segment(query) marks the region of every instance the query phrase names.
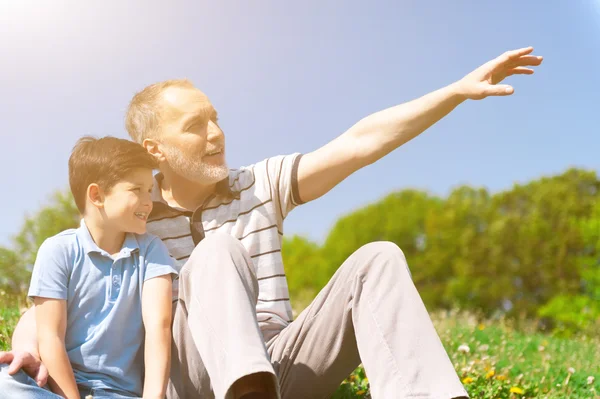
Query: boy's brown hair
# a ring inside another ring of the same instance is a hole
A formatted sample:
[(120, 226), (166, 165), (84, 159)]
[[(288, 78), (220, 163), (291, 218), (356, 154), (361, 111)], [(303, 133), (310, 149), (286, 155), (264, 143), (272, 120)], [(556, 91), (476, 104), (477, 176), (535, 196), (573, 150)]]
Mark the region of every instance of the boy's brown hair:
[(133, 170), (139, 168), (156, 169), (158, 165), (156, 160), (140, 145), (131, 141), (108, 136), (99, 139), (87, 136), (78, 140), (73, 149), (69, 161), (69, 184), (76, 204), (81, 214), (85, 212), (87, 190), (90, 184), (94, 183), (107, 192)]

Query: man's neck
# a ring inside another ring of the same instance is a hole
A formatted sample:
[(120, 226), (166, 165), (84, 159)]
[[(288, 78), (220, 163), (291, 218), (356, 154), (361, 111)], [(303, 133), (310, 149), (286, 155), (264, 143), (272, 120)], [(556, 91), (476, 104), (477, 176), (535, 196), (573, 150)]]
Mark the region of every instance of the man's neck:
[(84, 219), (89, 232), (97, 246), (112, 255), (119, 253), (123, 245), (126, 233), (122, 232), (114, 232), (107, 228), (102, 221), (95, 217), (89, 215), (85, 215)]
[(187, 179), (177, 174), (170, 170), (161, 170), (163, 178), (160, 182), (160, 186), (162, 198), (171, 206), (193, 211), (204, 203), (207, 198), (216, 192), (216, 183), (205, 185), (201, 183)]

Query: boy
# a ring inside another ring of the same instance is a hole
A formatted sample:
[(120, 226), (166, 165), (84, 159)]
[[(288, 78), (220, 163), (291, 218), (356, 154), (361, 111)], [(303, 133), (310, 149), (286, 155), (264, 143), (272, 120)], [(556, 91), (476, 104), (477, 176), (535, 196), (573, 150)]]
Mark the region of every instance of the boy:
[[(40, 357), (49, 370), (49, 388), (56, 394), (69, 399), (77, 399), (88, 396), (113, 398), (132, 397), (161, 398), (165, 396), (170, 361), (172, 276), (177, 274), (167, 249), (156, 236), (146, 234), (146, 220), (152, 208), (150, 196), (153, 184), (152, 170), (157, 166), (152, 156), (136, 143), (111, 137), (97, 139), (86, 137), (76, 143), (69, 161), (69, 183), (77, 206), (83, 216), (80, 228), (68, 230), (46, 240), (39, 249), (28, 295), (34, 299)], [(145, 328), (145, 351), (141, 351), (143, 329)], [(35, 387), (42, 395), (51, 393)], [(143, 371), (144, 354), (147, 360)]]

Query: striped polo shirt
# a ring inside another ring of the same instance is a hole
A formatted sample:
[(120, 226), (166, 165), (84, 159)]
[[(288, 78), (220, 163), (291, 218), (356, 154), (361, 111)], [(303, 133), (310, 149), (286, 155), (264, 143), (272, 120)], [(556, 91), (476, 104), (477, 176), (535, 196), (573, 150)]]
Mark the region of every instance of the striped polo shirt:
[(187, 261), (195, 247), (190, 228), (190, 218), (201, 222), (206, 236), (217, 232), (229, 234), (241, 241), (254, 262), (259, 288), (259, 294), (257, 308), (257, 317), (261, 330), (270, 336), (286, 327), (292, 320), (292, 309), (290, 304), (288, 287), (281, 254), (284, 219), (293, 208), (301, 203), (298, 193), (297, 171), (301, 154), (272, 157), (250, 166), (230, 171), (229, 177), (218, 183), (216, 193), (208, 198), (195, 212), (169, 206), (162, 197), (160, 187), (162, 175), (157, 173), (152, 197), (153, 201), (153, 209), (148, 219), (147, 231), (161, 238), (180, 268)]

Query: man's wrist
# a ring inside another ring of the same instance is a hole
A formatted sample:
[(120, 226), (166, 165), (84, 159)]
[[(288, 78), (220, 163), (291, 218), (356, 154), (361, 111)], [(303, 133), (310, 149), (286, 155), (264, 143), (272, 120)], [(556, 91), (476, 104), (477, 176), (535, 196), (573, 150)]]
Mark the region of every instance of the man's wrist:
[(459, 104), (463, 102), (469, 98), (468, 93), (465, 89), (462, 80), (459, 80), (446, 87), (449, 93), (450, 98), (454, 100)]

